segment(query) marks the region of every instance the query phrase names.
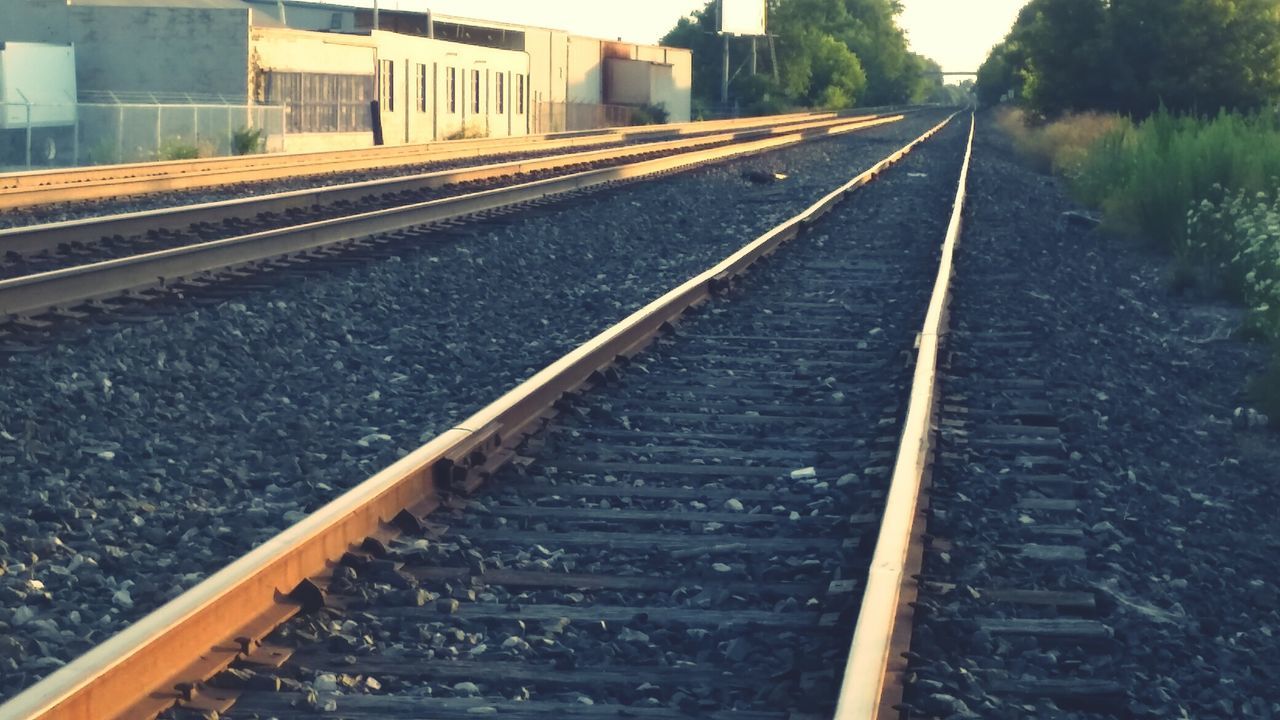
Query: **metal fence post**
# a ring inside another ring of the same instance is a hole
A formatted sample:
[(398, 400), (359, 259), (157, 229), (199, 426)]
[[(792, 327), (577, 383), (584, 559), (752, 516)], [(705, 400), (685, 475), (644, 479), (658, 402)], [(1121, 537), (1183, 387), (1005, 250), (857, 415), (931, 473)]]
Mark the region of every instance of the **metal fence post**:
[(32, 125), (32, 104), (27, 100), (26, 106), (25, 160), (27, 169), (30, 169), (32, 165), (32, 136), (33, 132)]

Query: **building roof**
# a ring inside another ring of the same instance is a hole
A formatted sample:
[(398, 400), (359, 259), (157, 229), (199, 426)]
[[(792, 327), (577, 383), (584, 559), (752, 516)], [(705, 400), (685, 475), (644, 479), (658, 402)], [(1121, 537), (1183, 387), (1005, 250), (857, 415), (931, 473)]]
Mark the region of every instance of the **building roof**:
[(67, 4), (71, 6), (126, 7), (149, 7), (191, 9), (245, 9), (246, 5), (239, 0), (67, 0)]

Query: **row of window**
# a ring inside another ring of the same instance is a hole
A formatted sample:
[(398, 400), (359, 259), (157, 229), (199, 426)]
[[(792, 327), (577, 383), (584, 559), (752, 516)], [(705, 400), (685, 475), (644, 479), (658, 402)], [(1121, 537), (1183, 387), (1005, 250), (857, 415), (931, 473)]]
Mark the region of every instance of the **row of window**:
[[(395, 62), (391, 60), (381, 60), (379, 64), (379, 90), (381, 105), (386, 112), (395, 112), (396, 107)], [(458, 68), (446, 66), (444, 76), (444, 90), (446, 102), (446, 111), (450, 114), (456, 114), (458, 105), (457, 80)], [(417, 111), (426, 113), (428, 108), (427, 102), (429, 77), (427, 64), (418, 63), (416, 67), (417, 95)], [(495, 74), (495, 114), (506, 114), (507, 104), (507, 92), (506, 73), (500, 72)], [(480, 70), (472, 69), (471, 74), (471, 113), (478, 114), (482, 113), (482, 78)], [(527, 77), (523, 74), (515, 74), (515, 112), (523, 115), (526, 111), (525, 85)]]

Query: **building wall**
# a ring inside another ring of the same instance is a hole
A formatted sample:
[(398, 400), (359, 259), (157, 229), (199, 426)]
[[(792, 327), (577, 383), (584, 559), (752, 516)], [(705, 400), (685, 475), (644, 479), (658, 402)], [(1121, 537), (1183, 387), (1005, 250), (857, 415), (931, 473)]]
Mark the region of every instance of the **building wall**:
[[(377, 46), (379, 61), (392, 61), (396, 100), (392, 108), (383, 107), (382, 118), (385, 142), (389, 144), (426, 142), (459, 134), (495, 137), (526, 134), (528, 130), (528, 98), (523, 111), (514, 90), (520, 85), (517, 76), (524, 76), (527, 94), (529, 56), (523, 53), (377, 31), (371, 34)], [(447, 80), (450, 69), (456, 72), (455, 102), (451, 113), (447, 89)], [(418, 65), (423, 65), (426, 72), (425, 96), (418, 80)], [(505, 97), (500, 112), (497, 95), (499, 74)], [(479, 86), (477, 95), (475, 80), (478, 76)]]
[(603, 85), (604, 81), (602, 41), (596, 39), (576, 36), (569, 36), (568, 40), (566, 68), (567, 78), (566, 96), (569, 102), (591, 103), (598, 104), (603, 103)]
[(68, 15), (65, 0), (6, 0), (0, 3), (0, 41), (62, 43), (71, 42), (71, 34), (68, 27)]
[(612, 104), (644, 105), (653, 102), (651, 75), (655, 66), (651, 63), (619, 58), (609, 58), (604, 61), (608, 89), (607, 101)]
[(665, 61), (671, 68), (670, 85), (661, 87), (658, 96), (658, 101), (664, 104), (669, 113), (669, 123), (687, 122), (691, 120), (692, 68), (692, 52), (686, 49), (664, 48)]
[(73, 43), (76, 47), (78, 86), (86, 91), (137, 91), (218, 94), (240, 99), (246, 96), (249, 8), (209, 9), (65, 5), (65, 0), (7, 0), (0, 4), (0, 40)]
[(254, 27), (252, 31), (252, 64), (256, 72), (272, 70), (340, 74), (374, 75), (377, 53), (374, 41), (367, 36), (320, 33), (272, 27)]

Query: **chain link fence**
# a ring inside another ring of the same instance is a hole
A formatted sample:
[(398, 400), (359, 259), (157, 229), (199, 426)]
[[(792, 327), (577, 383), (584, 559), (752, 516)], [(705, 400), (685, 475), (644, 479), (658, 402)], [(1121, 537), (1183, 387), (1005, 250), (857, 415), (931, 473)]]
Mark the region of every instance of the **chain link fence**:
[(11, 169), (127, 163), (277, 151), (284, 149), (286, 127), (284, 106), (208, 103), (124, 102), (79, 102), (72, 113), (69, 106), (51, 107), (16, 103), (0, 104), (0, 168)]
[(538, 134), (627, 126), (633, 124), (633, 114), (635, 109), (629, 106), (563, 102), (540, 102), (535, 104), (531, 133)]

